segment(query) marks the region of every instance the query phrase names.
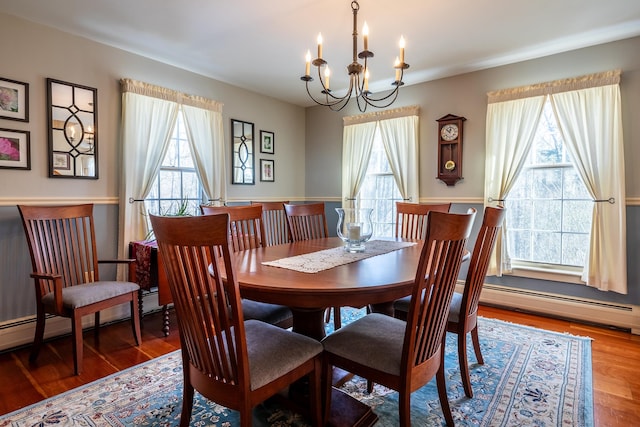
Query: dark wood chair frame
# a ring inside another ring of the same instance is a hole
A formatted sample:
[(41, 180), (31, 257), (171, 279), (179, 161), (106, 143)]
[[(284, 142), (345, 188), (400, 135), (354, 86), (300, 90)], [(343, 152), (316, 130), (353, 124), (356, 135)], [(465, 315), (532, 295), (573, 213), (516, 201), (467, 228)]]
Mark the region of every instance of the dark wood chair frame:
[[(319, 238), (324, 238), (329, 236), (324, 203), (312, 203), (310, 204), (284, 204), (285, 212), (289, 229), (289, 235), (292, 241), (300, 241)], [(341, 326), (341, 318), (340, 307), (333, 307), (334, 329), (339, 329)], [(329, 322), (331, 314), (331, 309), (327, 309), (325, 318), (325, 322)]]
[[(399, 392), (399, 426), (410, 426), (410, 407), (411, 393), (420, 388), (436, 376), (439, 397), (443, 412), (448, 425), (453, 426), (454, 422), (452, 417), (446, 392), (446, 386), (443, 360), (444, 356), (444, 338), (448, 312), (456, 284), (464, 250), (475, 216), (475, 210), (467, 214), (455, 214), (435, 212), (428, 219), (425, 239), (415, 276), (410, 309), (407, 321), (402, 327), (405, 331), (400, 362), (399, 375), (392, 374), (331, 352), (331, 342), (342, 333), (349, 333), (349, 330), (368, 316), (378, 316), (379, 322), (387, 321), (396, 322), (401, 321), (376, 313), (370, 314), (322, 340), (325, 346), (324, 368), (325, 394), (326, 403), (325, 416), (330, 413), (331, 395), (330, 387), (332, 367), (338, 367)], [(353, 340), (348, 336), (341, 341), (346, 346), (351, 345)], [(371, 337), (375, 336), (377, 331), (370, 330)], [(385, 347), (381, 346), (378, 351), (383, 352)], [(364, 340), (361, 334), (358, 339)]]
[[(28, 243), (33, 270), (31, 276), (34, 280), (36, 300), (36, 324), (34, 341), (29, 361), (35, 363), (43, 342), (46, 313), (71, 319), (73, 349), (74, 371), (77, 376), (83, 371), (83, 331), (82, 320), (84, 316), (94, 314), (94, 334), (97, 342), (99, 338), (100, 320), (100, 311), (124, 303), (130, 303), (132, 329), (136, 346), (141, 343), (139, 300), (139, 286), (135, 283), (135, 267), (133, 259), (120, 260), (116, 259), (98, 260), (97, 253), (92, 204), (62, 206), (36, 206), (18, 205)], [(69, 300), (63, 296), (71, 288), (79, 285), (108, 286), (114, 288), (126, 288), (126, 293), (116, 289), (117, 295), (75, 307), (65, 302)], [(98, 264), (128, 264), (129, 282), (100, 281)], [(53, 294), (53, 304), (45, 304), (42, 299)]]
[(460, 305), (452, 309), (447, 325), (447, 331), (458, 334), (458, 356), (464, 390), (467, 397), (474, 397), (470, 379), (469, 365), (467, 359), (467, 333), (471, 332), (471, 337), (476, 358), (479, 364), (484, 364), (478, 337), (477, 320), (479, 301), (491, 256), (506, 213), (506, 209), (499, 207), (486, 207), (484, 212), (483, 221), (477, 237), (466, 278), (462, 294), (454, 295), (454, 299), (460, 299)]
[[(230, 219), (229, 223), (230, 241), (234, 252), (258, 248), (264, 246), (266, 240), (263, 221), (263, 206), (258, 204), (253, 205), (227, 206), (221, 206), (217, 207), (205, 205), (200, 206), (201, 212), (205, 215), (221, 214), (223, 213), (228, 214)], [(251, 318), (255, 317), (265, 321), (270, 318), (278, 318), (269, 322), (285, 329), (293, 327), (293, 315), (287, 307), (243, 299), (246, 313), (245, 317)], [(251, 312), (252, 309), (257, 311), (254, 313)], [(285, 310), (289, 315), (283, 314)]]
[[(208, 399), (240, 412), (241, 426), (251, 426), (253, 407), (304, 377), (308, 377), (311, 408), (311, 419), (314, 426), (320, 426), (322, 422), (321, 397), (321, 348), (317, 349), (314, 356), (308, 356), (310, 343), (306, 343), (307, 350), (298, 350), (298, 365), (292, 359), (285, 363), (292, 364), (283, 372), (273, 371), (254, 386), (249, 364), (250, 345), (266, 345), (254, 336), (251, 343), (247, 342), (247, 328), (260, 327), (268, 341), (269, 330), (287, 343), (296, 340), (294, 333), (254, 320), (244, 320), (239, 289), (229, 239), (229, 214), (218, 214), (193, 217), (159, 217), (151, 215), (151, 221), (163, 260), (174, 302), (179, 327), (184, 376), (183, 402), (180, 426), (187, 427), (190, 422), (195, 389)], [(278, 365), (279, 360), (261, 360), (265, 366)], [(253, 350), (254, 357), (261, 358), (262, 351)], [(311, 338), (298, 336), (315, 344)], [(280, 354), (286, 353), (288, 349), (279, 349)]]
[(271, 246), (281, 244), (285, 244), (290, 242), (289, 229), (284, 204), (289, 204), (289, 201), (266, 202), (256, 201), (252, 201), (251, 204), (255, 205), (257, 204), (262, 205), (262, 217), (265, 236), (264, 246)]

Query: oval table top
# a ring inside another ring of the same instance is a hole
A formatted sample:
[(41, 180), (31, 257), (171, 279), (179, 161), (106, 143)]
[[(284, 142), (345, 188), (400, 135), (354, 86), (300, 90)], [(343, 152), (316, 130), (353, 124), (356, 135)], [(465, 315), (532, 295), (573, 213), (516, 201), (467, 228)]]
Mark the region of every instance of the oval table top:
[[(315, 273), (306, 273), (279, 267), (267, 266), (261, 263), (342, 246), (342, 240), (336, 237), (329, 237), (261, 248), (236, 253), (235, 269), (242, 296), (251, 299), (298, 308), (315, 309), (336, 306), (347, 306), (360, 307), (370, 304), (389, 302), (410, 294), (422, 246), (421, 240), (415, 245), (328, 269)], [(400, 241), (405, 239), (388, 239)]]

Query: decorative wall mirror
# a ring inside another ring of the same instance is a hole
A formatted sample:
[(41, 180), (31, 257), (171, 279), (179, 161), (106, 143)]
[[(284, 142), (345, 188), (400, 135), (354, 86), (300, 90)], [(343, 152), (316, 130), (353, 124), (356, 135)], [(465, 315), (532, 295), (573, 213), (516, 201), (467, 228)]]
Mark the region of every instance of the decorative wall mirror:
[(49, 136), (48, 140), (49, 156), (49, 177), (62, 178), (73, 178), (98, 179), (97, 122), (97, 89), (47, 78), (47, 95)]
[(254, 150), (254, 124), (252, 123), (231, 119), (232, 145), (232, 184), (244, 184), (251, 185), (255, 184), (254, 175), (254, 165), (255, 161)]

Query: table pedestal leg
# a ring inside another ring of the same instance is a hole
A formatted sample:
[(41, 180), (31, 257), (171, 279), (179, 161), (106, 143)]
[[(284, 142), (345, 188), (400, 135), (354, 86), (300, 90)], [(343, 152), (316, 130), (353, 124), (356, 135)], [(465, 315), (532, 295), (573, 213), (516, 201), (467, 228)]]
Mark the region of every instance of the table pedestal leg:
[(293, 331), (320, 341), (324, 338), (326, 334), (324, 324), (324, 308), (317, 309), (291, 308), (293, 316)]
[[(333, 427), (369, 427), (374, 425), (378, 421), (378, 416), (373, 412), (369, 406), (361, 402), (340, 390), (334, 387), (332, 390), (332, 399), (330, 416), (327, 425)], [(317, 309), (291, 308), (293, 315), (293, 331), (316, 339), (320, 341), (326, 336), (324, 320), (324, 308)], [(294, 395), (300, 396), (301, 384), (292, 386), (290, 397), (295, 401), (300, 401)], [(334, 375), (333, 382), (335, 383), (339, 381)], [(341, 374), (350, 374), (340, 370)], [(304, 384), (302, 388), (304, 391)]]

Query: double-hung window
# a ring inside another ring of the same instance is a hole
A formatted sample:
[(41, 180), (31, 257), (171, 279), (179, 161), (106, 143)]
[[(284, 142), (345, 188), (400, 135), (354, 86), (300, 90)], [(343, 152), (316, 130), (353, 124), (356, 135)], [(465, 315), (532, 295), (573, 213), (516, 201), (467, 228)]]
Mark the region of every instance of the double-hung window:
[(527, 269), (545, 269), (554, 271), (579, 272), (584, 265), (588, 248), (593, 202), (575, 167), (557, 124), (550, 101), (547, 100), (525, 163), (505, 201), (507, 212), (506, 226), (509, 252), (512, 267)]
[(173, 130), (169, 145), (151, 190), (145, 200), (146, 212), (156, 215), (199, 215), (199, 206), (203, 201), (203, 191), (195, 169), (192, 155), (188, 144), (182, 112), (180, 111), (177, 117), (176, 124)]
[(489, 204), (504, 203), (507, 208), (507, 216), (488, 270), (489, 275), (510, 273), (566, 282), (582, 283), (606, 291), (627, 292), (624, 149), (623, 145), (620, 90), (620, 70), (600, 73), (488, 93), (487, 121), (486, 125), (485, 196)]
[(396, 214), (396, 201), (401, 201), (402, 197), (395, 181), (387, 155), (384, 150), (379, 130), (376, 130), (371, 154), (365, 178), (361, 188), (357, 196), (357, 205), (363, 208), (373, 208), (372, 220), (374, 236), (383, 237), (393, 237), (395, 228)]

